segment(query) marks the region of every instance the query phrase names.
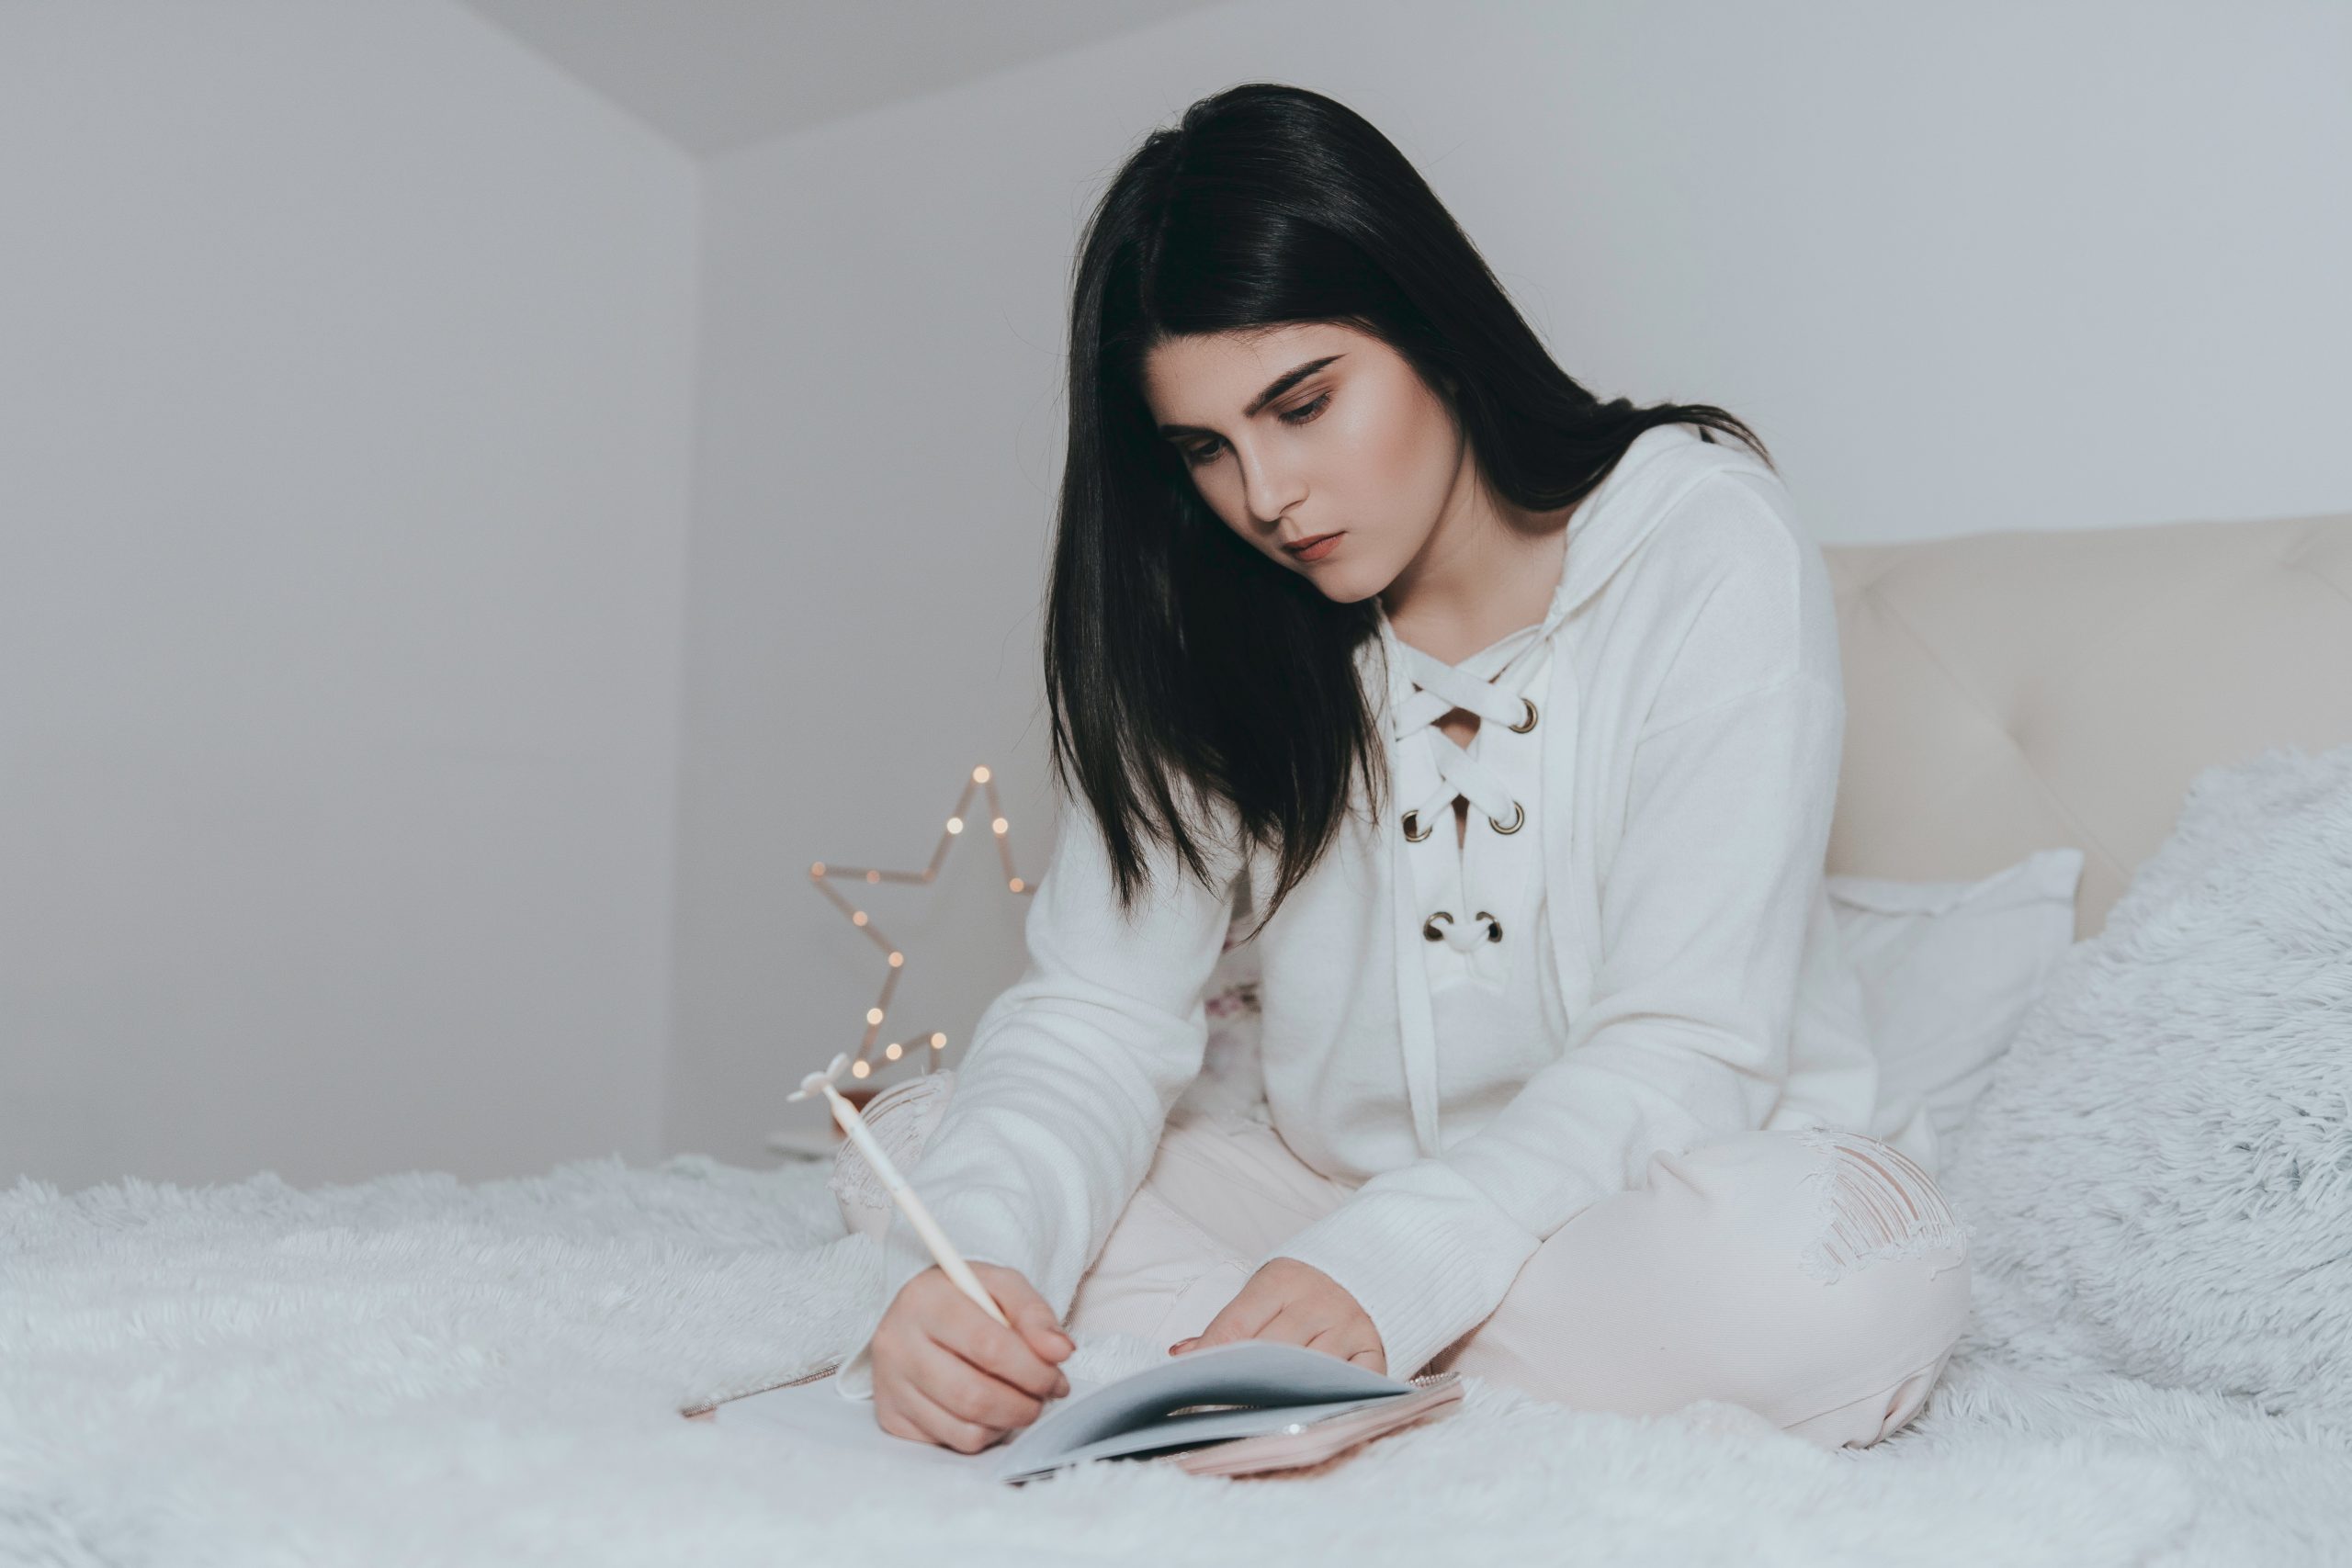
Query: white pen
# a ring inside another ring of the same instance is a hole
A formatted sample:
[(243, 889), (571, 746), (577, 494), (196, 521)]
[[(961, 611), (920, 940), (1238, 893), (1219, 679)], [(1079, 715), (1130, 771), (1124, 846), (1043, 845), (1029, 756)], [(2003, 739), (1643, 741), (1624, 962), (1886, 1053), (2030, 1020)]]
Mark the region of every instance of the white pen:
[(997, 1322), (1010, 1328), (1010, 1322), (890, 1160), (854, 1106), (834, 1088), (834, 1080), (850, 1059), (847, 1053), (838, 1054), (826, 1069), (807, 1075), (799, 1089), (786, 1099), (797, 1101), (821, 1089), (829, 1101), (833, 1116), (874, 1169), (949, 1278)]

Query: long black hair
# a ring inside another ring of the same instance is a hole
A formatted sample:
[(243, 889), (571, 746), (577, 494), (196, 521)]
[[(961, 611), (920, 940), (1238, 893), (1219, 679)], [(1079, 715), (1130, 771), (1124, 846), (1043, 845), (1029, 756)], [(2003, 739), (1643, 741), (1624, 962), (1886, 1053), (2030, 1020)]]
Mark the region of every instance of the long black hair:
[(1272, 887), (1254, 893), (1261, 925), (1329, 847), (1361, 774), (1376, 815), (1388, 782), (1377, 710), (1355, 672), (1359, 649), (1378, 632), (1376, 601), (1338, 604), (1237, 536), (1203, 501), (1179, 452), (1159, 437), (1142, 389), (1145, 355), (1161, 340), (1309, 321), (1339, 321), (1382, 339), (1406, 359), (1457, 420), (1487, 488), (1522, 509), (1560, 510), (1594, 490), (1643, 430), (1675, 422), (1725, 431), (1771, 460), (1749, 427), (1713, 404), (1602, 402), (1557, 367), (1428, 184), (1382, 132), (1335, 99), (1293, 86), (1254, 82), (1198, 100), (1174, 128), (1153, 130), (1120, 168), (1086, 224), (1075, 262), (1069, 326), (1069, 437), (1044, 625), (1054, 773), (1099, 822), (1124, 908), (1148, 881), (1147, 842), (1166, 846), (1178, 871), (1212, 887), (1205, 802), (1249, 851), (1272, 854)]

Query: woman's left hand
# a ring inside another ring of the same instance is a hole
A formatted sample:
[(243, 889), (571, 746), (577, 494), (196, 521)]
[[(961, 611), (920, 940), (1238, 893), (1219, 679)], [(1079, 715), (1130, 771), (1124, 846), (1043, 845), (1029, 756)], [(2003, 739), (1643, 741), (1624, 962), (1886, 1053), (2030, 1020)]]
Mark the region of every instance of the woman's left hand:
[(1373, 1322), (1354, 1297), (1328, 1274), (1298, 1259), (1277, 1257), (1263, 1264), (1199, 1335), (1170, 1347), (1170, 1355), (1243, 1338), (1296, 1343), (1385, 1373), (1385, 1348)]

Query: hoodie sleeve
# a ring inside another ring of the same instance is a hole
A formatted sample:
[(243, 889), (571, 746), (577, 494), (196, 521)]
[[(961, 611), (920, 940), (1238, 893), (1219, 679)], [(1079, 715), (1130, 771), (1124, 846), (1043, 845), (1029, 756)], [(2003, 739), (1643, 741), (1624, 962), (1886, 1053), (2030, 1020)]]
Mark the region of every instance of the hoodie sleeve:
[[(920, 1157), (901, 1174), (966, 1258), (1018, 1270), (1063, 1317), (1082, 1275), (1148, 1169), (1169, 1111), (1203, 1066), (1207, 1033), (1204, 990), (1229, 931), (1231, 878), (1240, 864), (1224, 816), (1209, 834), (1213, 888), (1181, 872), (1165, 846), (1148, 847), (1149, 883), (1130, 912), (1120, 910), (1104, 840), (1083, 801), (1064, 803), (1051, 862), (1036, 886), (1024, 927), (1029, 960), (1023, 976), (986, 1008), (958, 1068), (956, 1086)], [(880, 1294), (869, 1299), (835, 1382), (844, 1398), (871, 1398), (870, 1337), (900, 1288), (934, 1260), (895, 1204), (883, 1239)]]
[(1595, 1201), (1641, 1183), (1652, 1156), (1762, 1125), (1787, 1075), (1790, 1034), (1811, 902), (1824, 865), (1838, 773), (1845, 709), (1833, 649), (1826, 675), (1818, 658), (1763, 662), (1779, 676), (1725, 695), (1719, 670), (1713, 700), (1691, 700), (1689, 671), (1672, 706), (1642, 731), (1632, 754), (1628, 815), (1599, 897), (1600, 964), (1589, 1004), (1572, 1021), (1562, 1055), (1533, 1074), (1504, 1110), (1442, 1153), (1378, 1175), (1268, 1256), (1294, 1257), (1326, 1272), (1358, 1299), (1381, 1335), (1390, 1374), (1408, 1377), (1492, 1313), (1538, 1246)]

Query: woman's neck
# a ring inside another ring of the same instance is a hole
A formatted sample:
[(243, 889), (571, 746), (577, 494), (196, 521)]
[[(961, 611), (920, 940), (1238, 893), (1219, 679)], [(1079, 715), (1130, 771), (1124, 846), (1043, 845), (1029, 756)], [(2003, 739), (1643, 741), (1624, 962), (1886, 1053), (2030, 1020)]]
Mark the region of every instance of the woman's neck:
[(1562, 580), (1572, 508), (1548, 513), (1504, 513), (1483, 503), (1443, 515), (1421, 552), (1380, 596), (1393, 630), (1401, 641), (1447, 663), (1457, 663), (1513, 632), (1544, 620)]

